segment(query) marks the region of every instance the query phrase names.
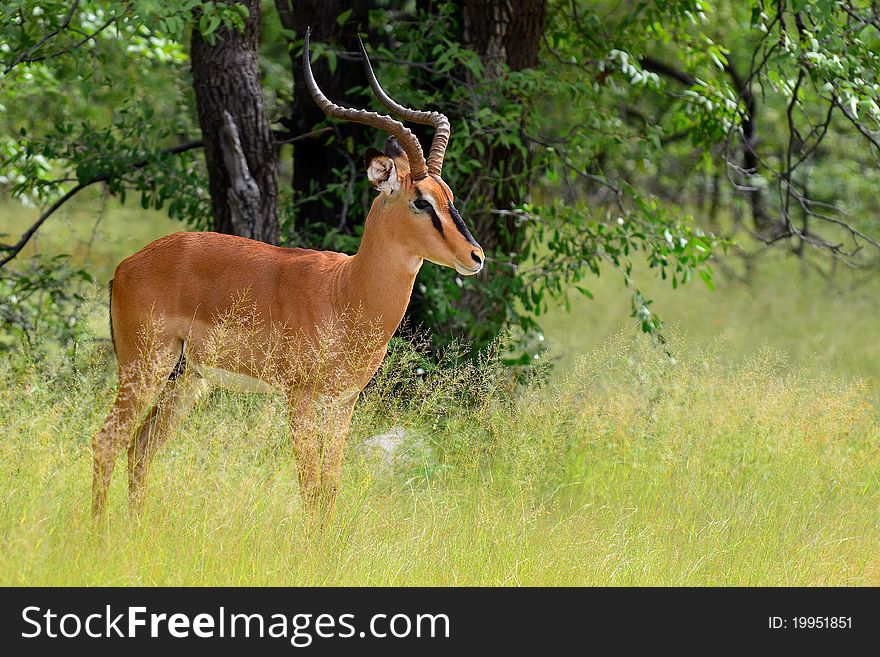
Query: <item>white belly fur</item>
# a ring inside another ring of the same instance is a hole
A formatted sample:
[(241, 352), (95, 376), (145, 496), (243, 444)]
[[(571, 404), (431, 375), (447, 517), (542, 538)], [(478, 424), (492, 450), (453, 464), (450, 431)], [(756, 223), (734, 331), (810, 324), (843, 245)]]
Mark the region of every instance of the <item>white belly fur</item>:
[(239, 392), (249, 392), (270, 393), (276, 390), (265, 381), (243, 374), (222, 369), (199, 364), (194, 364), (193, 369), (210, 384)]
[[(269, 393), (278, 392), (278, 390), (263, 380), (232, 371), (199, 364), (194, 364), (192, 369), (211, 386), (217, 386), (238, 392), (253, 393)], [(318, 403), (324, 403), (332, 402), (339, 403), (347, 403), (352, 401), (361, 393), (359, 388), (350, 388), (343, 391), (337, 395), (329, 396), (322, 394), (318, 394)]]

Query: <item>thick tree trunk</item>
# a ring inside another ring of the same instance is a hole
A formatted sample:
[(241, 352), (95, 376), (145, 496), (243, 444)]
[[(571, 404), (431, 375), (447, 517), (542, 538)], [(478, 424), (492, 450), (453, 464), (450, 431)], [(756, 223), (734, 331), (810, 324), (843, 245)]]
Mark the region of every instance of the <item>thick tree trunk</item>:
[[(193, 30), (191, 52), (193, 81), (208, 173), (215, 231), (236, 234), (274, 244), (279, 242), (277, 202), (277, 166), (274, 140), (261, 95), (258, 52), (260, 16), (260, 0), (243, 0), (250, 12), (243, 31), (231, 30), (222, 27), (215, 32), (215, 43), (211, 44), (203, 38), (197, 27)], [(236, 0), (222, 0), (231, 3)]]
[[(546, 13), (546, 2), (542, 0), (460, 0), (462, 16), (462, 42), (465, 47), (478, 53), (489, 78), (497, 77), (503, 64), (514, 71), (537, 66)], [(496, 145), (473, 155), (483, 162), (483, 170), (492, 174), (480, 178), (481, 182), (467, 190), (467, 194), (476, 201), (467, 211), (481, 245), (495, 260), (503, 263), (515, 261), (525, 239), (524, 226), (516, 222), (513, 216), (496, 214), (493, 209), (506, 210), (527, 200), (531, 178), (529, 174), (530, 158), (518, 149)], [(495, 326), (489, 319), (506, 316), (505, 306), (514, 292), (511, 286), (496, 285), (491, 298), (481, 286), (470, 286), (463, 296), (462, 303), (478, 320), (473, 326)], [(490, 269), (490, 276), (504, 276), (509, 269)], [(474, 335), (479, 343), (495, 336)], [(514, 180), (523, 181), (520, 185), (509, 183)]]
[[(515, 71), (537, 66), (546, 9), (545, 2), (532, 0), (461, 0), (463, 33), (463, 46), (478, 53), (485, 68), (485, 75), (490, 78), (497, 77), (503, 64)], [(480, 212), (476, 227), (484, 248), (505, 247), (510, 253), (520, 242), (519, 230), (511, 217), (499, 219), (498, 215)], [(520, 176), (529, 166), (528, 159), (517, 149), (505, 147), (494, 147), (481, 156), (485, 169), (498, 168), (501, 180)], [(488, 201), (487, 210), (494, 208), (506, 209), (525, 200), (520, 197), (521, 190), (512, 185), (496, 184), (490, 181), (482, 189), (469, 191), (472, 196)]]
[(493, 77), (498, 74), (500, 64), (505, 64), (512, 70), (521, 70), (537, 66), (546, 13), (546, 2), (542, 0), (460, 0), (463, 22), (463, 44), (479, 54), (488, 74)]
[[(341, 123), (337, 125), (338, 137), (328, 146), (326, 136), (301, 141), (293, 148), (293, 170), (292, 183), (295, 199), (307, 198), (346, 181), (345, 174), (340, 178), (340, 170), (351, 176), (362, 176), (361, 153), (377, 139), (374, 131), (354, 123)], [(358, 52), (357, 33), (367, 31), (368, 13), (373, 3), (365, 0), (275, 0), (283, 28), (293, 31), (301, 38), (307, 27), (311, 27), (313, 43), (338, 43), (351, 52)], [(358, 62), (340, 60), (332, 74), (326, 57), (312, 63), (316, 80), (329, 99), (344, 105), (363, 107), (369, 103), (368, 98), (350, 93), (353, 87), (367, 88), (367, 83), (362, 65)], [(305, 89), (301, 53), (291, 49), (291, 68), (294, 80), (294, 98), (290, 119), (284, 122), (287, 129), (296, 134), (307, 133), (326, 118)], [(315, 198), (301, 203), (297, 212), (301, 224), (321, 224), (345, 230), (364, 219), (364, 212), (354, 212), (349, 217), (346, 209), (348, 204), (326, 203), (325, 199)], [(336, 19), (347, 10), (352, 11), (341, 26)]]

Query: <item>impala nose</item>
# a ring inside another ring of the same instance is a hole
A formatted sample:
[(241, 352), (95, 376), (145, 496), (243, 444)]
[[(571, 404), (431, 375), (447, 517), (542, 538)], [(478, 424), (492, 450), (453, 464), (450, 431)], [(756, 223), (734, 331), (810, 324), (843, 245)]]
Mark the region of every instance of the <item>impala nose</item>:
[(482, 266), (483, 262), (483, 255), (482, 251), (473, 250), (471, 254), (472, 259), (477, 265)]

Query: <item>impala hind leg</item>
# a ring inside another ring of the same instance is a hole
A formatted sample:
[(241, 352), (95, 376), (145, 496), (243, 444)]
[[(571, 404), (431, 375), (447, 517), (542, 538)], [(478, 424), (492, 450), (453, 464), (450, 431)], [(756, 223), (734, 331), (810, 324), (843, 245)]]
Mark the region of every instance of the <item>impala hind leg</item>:
[(134, 516), (140, 512), (146, 492), (147, 478), (152, 460), (159, 449), (176, 429), (198, 400), (210, 387), (203, 378), (193, 375), (171, 376), (161, 392), (157, 403), (149, 412), (139, 428), (129, 446), (128, 452), (129, 502), (131, 512)]
[(111, 477), (115, 466), (116, 457), (128, 442), (131, 431), (140, 414), (139, 409), (140, 405), (128, 386), (120, 384), (114, 403), (104, 423), (93, 439), (93, 474), (92, 497), (92, 515), (98, 518), (103, 512), (105, 505)]
[(114, 403), (105, 421), (93, 439), (93, 465), (92, 512), (95, 517), (101, 516), (104, 510), (110, 482), (118, 454), (131, 443), (133, 433), (145, 411), (152, 405), (157, 393), (168, 379), (180, 352), (179, 348), (175, 350), (170, 347), (150, 350), (151, 358), (128, 358), (117, 349), (119, 364), (119, 383)]

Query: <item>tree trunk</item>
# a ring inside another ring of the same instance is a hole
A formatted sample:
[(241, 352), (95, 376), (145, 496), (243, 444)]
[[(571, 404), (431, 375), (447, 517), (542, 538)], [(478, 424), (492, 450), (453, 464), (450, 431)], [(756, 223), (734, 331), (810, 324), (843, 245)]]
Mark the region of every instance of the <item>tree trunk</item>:
[[(485, 75), (491, 79), (499, 76), (502, 64), (515, 71), (537, 66), (546, 13), (546, 1), (539, 0), (460, 0), (464, 46), (478, 53), (485, 68)], [(495, 145), (472, 154), (483, 163), (483, 170), (490, 173), (466, 191), (473, 201), (466, 212), (473, 224), (475, 234), (486, 252), (502, 263), (515, 261), (525, 239), (524, 227), (510, 215), (499, 215), (492, 210), (506, 210), (527, 200), (532, 177), (529, 173), (530, 157), (516, 148)], [(478, 319), (472, 327), (496, 329), (497, 320), (506, 316), (511, 297), (515, 294), (513, 277), (506, 276), (511, 285), (499, 284), (502, 279), (497, 277), (490, 297), (483, 286), (468, 286), (462, 299), (462, 306)], [(504, 266), (496, 268), (490, 264), (490, 276), (503, 277), (510, 271)], [(479, 343), (485, 343), (495, 335), (471, 335)]]
[[(746, 108), (746, 113), (742, 122), (742, 135), (743, 139), (742, 152), (742, 168), (748, 177), (759, 173), (760, 160), (757, 153), (757, 144), (756, 125), (758, 109), (756, 99), (749, 85), (739, 74), (731, 61), (725, 68)], [(745, 190), (751, 208), (754, 225), (757, 232), (763, 239), (773, 241), (789, 234), (789, 230), (785, 221), (770, 214), (766, 209), (765, 190), (761, 187)], [(752, 187), (752, 182), (747, 177), (745, 181), (747, 187)]]
[[(219, 232), (237, 234), (273, 244), (279, 242), (277, 167), (274, 140), (261, 95), (258, 49), (260, 18), (260, 0), (243, 0), (250, 12), (243, 31), (220, 27), (213, 35), (215, 41), (212, 45), (201, 34), (197, 26), (192, 30), (191, 63), (198, 115), (203, 138), (213, 211), (214, 229)], [(221, 0), (230, 4), (236, 0)]]
[[(302, 141), (294, 145), (292, 183), (295, 199), (309, 199), (298, 205), (297, 214), (300, 225), (315, 224), (346, 230), (364, 219), (364, 213), (356, 212), (348, 216), (348, 203), (327, 203), (321, 198), (310, 198), (362, 174), (362, 151), (376, 140), (375, 131), (354, 123), (340, 123), (336, 126), (337, 138), (328, 146), (326, 135)], [(373, 3), (363, 0), (276, 0), (276, 5), (283, 27), (296, 33), (298, 38), (302, 38), (307, 27), (311, 27), (313, 43), (339, 43), (349, 52), (358, 52), (357, 34), (368, 28), (368, 13)], [(354, 87), (368, 88), (362, 64), (358, 61), (340, 61), (332, 74), (326, 57), (313, 62), (313, 69), (317, 82), (329, 99), (344, 105), (363, 107), (369, 105), (369, 98), (349, 92)], [(285, 127), (294, 134), (304, 134), (326, 118), (305, 89), (301, 53), (293, 48), (290, 53), (295, 92), (290, 118), (284, 121)], [(336, 19), (346, 10), (352, 10), (346, 21), (340, 26)]]
[[(524, 0), (462, 0), (463, 46), (478, 53), (485, 68), (485, 76), (493, 79), (497, 77), (503, 63), (515, 71), (537, 66), (546, 8), (544, 1)], [(469, 191), (474, 197), (483, 199), (486, 205), (477, 217), (476, 227), (484, 248), (505, 247), (508, 255), (520, 242), (519, 230), (511, 217), (499, 219), (497, 215), (485, 212), (494, 208), (506, 209), (525, 200), (520, 194), (528, 190), (517, 189), (514, 185), (499, 184), (490, 181), (481, 189)], [(521, 176), (530, 163), (516, 148), (495, 146), (479, 157), (487, 170), (497, 166), (500, 180)]]
[(540, 0), (460, 0), (463, 22), (463, 44), (479, 54), (489, 76), (497, 77), (500, 64), (505, 64), (512, 70), (523, 70), (537, 65), (546, 12), (546, 1)]

